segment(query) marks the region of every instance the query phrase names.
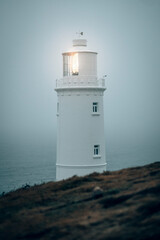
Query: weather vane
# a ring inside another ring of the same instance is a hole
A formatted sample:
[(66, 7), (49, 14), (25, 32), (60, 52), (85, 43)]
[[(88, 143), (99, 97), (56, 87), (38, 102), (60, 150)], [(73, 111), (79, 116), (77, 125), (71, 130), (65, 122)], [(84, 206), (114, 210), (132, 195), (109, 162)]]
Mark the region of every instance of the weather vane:
[(79, 32), (81, 31), (77, 32), (76, 33), (79, 38), (83, 36), (83, 32)]

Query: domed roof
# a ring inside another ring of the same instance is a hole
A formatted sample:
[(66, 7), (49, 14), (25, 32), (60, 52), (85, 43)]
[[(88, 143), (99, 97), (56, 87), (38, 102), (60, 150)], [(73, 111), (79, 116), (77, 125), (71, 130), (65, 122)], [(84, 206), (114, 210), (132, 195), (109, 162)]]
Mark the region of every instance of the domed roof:
[(86, 47), (87, 45), (87, 40), (85, 39), (74, 39), (73, 42), (73, 47), (82, 46)]

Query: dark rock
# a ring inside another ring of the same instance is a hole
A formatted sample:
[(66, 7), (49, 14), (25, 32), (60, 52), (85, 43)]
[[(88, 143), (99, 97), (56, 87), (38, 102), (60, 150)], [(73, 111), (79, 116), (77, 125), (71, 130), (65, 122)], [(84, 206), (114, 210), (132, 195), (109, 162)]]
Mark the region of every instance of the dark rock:
[(92, 195), (94, 199), (95, 199), (99, 198), (103, 196), (103, 191), (99, 186), (95, 186), (97, 187), (94, 187)]

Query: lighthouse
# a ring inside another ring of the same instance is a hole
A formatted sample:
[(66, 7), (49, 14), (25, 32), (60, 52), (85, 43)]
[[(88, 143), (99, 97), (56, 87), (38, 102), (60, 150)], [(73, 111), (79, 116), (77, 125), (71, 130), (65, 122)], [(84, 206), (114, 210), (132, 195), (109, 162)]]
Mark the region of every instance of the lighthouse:
[(62, 52), (63, 60), (63, 77), (56, 81), (57, 102), (57, 149), (56, 172), (56, 180), (60, 180), (65, 179), (74, 175), (82, 176), (94, 172), (102, 172), (106, 170), (105, 148), (104, 125), (104, 116), (103, 97), (105, 89), (105, 80), (97, 78), (97, 52), (91, 51), (87, 49), (87, 40), (80, 37), (78, 39), (74, 39), (72, 49), (63, 53)]

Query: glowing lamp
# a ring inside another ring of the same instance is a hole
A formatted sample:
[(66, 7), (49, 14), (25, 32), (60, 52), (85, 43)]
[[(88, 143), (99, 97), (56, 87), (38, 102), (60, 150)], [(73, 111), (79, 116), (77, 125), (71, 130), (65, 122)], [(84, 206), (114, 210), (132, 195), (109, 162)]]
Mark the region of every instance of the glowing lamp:
[(77, 53), (73, 54), (73, 55), (71, 59), (72, 61), (71, 66), (72, 70), (70, 71), (72, 71), (72, 75), (78, 75), (78, 53)]
[(78, 75), (79, 73), (79, 66), (78, 57), (78, 53), (66, 53), (64, 54), (63, 55), (63, 76), (67, 76)]

